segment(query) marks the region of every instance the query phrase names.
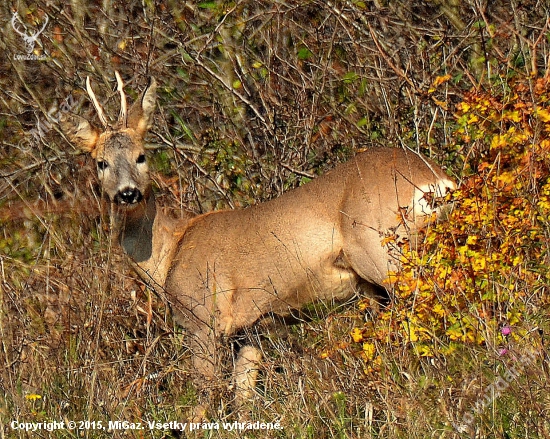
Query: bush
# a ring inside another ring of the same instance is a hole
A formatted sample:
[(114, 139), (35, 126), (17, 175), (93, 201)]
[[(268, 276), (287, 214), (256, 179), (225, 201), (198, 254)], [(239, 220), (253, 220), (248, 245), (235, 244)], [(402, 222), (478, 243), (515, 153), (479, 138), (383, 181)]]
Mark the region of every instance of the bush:
[(511, 331), (513, 340), (525, 339), (532, 323), (528, 313), (547, 303), (546, 294), (550, 274), (548, 266), (549, 247), (550, 181), (550, 141), (546, 136), (550, 130), (549, 83), (547, 78), (515, 80), (508, 90), (500, 94), (478, 91), (469, 92), (457, 107), (454, 154), (463, 164), (463, 179), (458, 189), (446, 197), (454, 204), (447, 221), (432, 222), (423, 233), (423, 244), (414, 246), (410, 242), (394, 243), (401, 251), (401, 269), (391, 274), (388, 280), (393, 290), (393, 304), (381, 312), (378, 319), (352, 331), (352, 339), (361, 345), (361, 354), (368, 362), (367, 371), (375, 369), (380, 360), (374, 348), (375, 341), (397, 346), (408, 345), (417, 356), (442, 356), (454, 352), (461, 343), (481, 345), (496, 353), (505, 353), (503, 346), (510, 341), (507, 337)]

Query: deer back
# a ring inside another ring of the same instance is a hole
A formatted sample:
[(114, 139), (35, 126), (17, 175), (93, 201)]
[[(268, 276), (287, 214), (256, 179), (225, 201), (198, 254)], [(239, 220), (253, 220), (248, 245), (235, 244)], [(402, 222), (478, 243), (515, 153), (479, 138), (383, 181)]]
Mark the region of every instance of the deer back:
[(263, 314), (270, 312), (282, 314), (316, 300), (343, 299), (355, 294), (359, 283), (364, 282), (382, 286), (389, 271), (397, 265), (381, 242), (389, 234), (404, 236), (417, 230), (438, 208), (430, 204), (430, 196), (443, 195), (455, 186), (435, 164), (410, 151), (390, 148), (376, 148), (359, 154), (346, 163), (307, 184), (270, 201), (240, 210), (223, 211), (197, 217), (187, 227), (171, 265), (166, 284), (168, 290), (177, 295), (177, 304), (182, 312), (182, 320), (208, 321), (215, 314), (219, 332), (227, 334), (252, 323)]

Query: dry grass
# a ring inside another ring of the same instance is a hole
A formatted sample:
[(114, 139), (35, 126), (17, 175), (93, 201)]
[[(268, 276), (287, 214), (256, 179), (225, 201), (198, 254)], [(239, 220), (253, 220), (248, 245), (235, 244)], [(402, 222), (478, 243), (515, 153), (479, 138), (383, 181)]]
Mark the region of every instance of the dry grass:
[[(498, 76), (504, 82), (518, 73), (545, 71), (548, 50), (545, 6), (538, 2), (494, 2), (482, 11), (473, 0), (456, 7), (437, 1), (356, 2), (208, 1), (199, 4), (171, 1), (75, 2), (17, 2), (19, 13), (30, 32), (48, 14), (49, 23), (36, 42), (34, 54), (48, 56), (42, 60), (19, 61), (13, 56), (27, 54), (23, 39), (12, 31), (10, 5), (0, 5), (2, 62), (0, 70), (0, 437), (187, 437), (169, 429), (148, 429), (146, 422), (189, 421), (205, 394), (191, 385), (185, 341), (163, 304), (136, 277), (110, 235), (109, 212), (99, 192), (92, 161), (72, 149), (54, 124), (37, 139), (30, 132), (58, 112), (62, 101), (71, 95), (75, 113), (93, 115), (82, 88), (85, 76), (92, 75), (109, 115), (118, 112), (112, 72), (120, 69), (134, 97), (150, 74), (160, 83), (159, 104), (153, 133), (148, 138), (156, 188), (163, 205), (201, 212), (223, 207), (243, 206), (273, 197), (374, 143), (406, 145), (435, 157), (457, 175), (452, 149), (452, 110), (464, 91)], [(452, 425), (469, 412), (488, 386), (515, 363), (495, 358), (482, 348), (465, 347), (450, 358), (416, 358), (404, 347), (376, 346), (384, 361), (378, 374), (364, 374), (365, 364), (350, 343), (349, 332), (364, 316), (354, 304), (310, 307), (307, 321), (288, 327), (277, 322), (252, 328), (245, 335), (264, 350), (260, 384), (249, 408), (250, 421), (279, 422), (283, 430), (237, 432), (209, 430), (197, 432), (197, 437), (382, 438), (469, 437), (472, 433), (459, 433)], [(542, 355), (524, 367), (516, 380), (471, 424), (478, 437), (549, 437), (547, 358)], [(28, 433), (11, 428), (11, 422), (72, 421), (100, 422), (106, 427), (109, 421), (143, 422), (144, 431), (89, 429)], [(214, 383), (207, 411), (210, 422), (232, 422), (225, 385)], [(543, 331), (550, 330), (544, 306), (530, 316)], [(448, 74), (452, 79), (438, 86), (436, 79)], [(523, 346), (512, 346), (520, 356)]]

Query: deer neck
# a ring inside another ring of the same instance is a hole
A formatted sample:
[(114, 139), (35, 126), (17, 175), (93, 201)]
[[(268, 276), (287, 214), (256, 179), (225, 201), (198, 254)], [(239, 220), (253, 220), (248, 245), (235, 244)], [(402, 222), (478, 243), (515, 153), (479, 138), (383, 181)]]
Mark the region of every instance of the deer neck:
[(117, 220), (120, 243), (124, 251), (134, 262), (134, 267), (143, 280), (159, 292), (163, 291), (166, 278), (179, 243), (183, 237), (189, 221), (194, 215), (186, 213), (178, 220), (171, 218), (156, 206), (155, 198), (151, 189), (147, 196), (133, 210), (120, 211)]
[(153, 229), (157, 212), (154, 195), (151, 190), (148, 196), (134, 208), (130, 211), (128, 210), (122, 213), (119, 218), (119, 227), (120, 225), (119, 236), (120, 244), (127, 255), (131, 257), (133, 261), (139, 264), (151, 258), (153, 251)]

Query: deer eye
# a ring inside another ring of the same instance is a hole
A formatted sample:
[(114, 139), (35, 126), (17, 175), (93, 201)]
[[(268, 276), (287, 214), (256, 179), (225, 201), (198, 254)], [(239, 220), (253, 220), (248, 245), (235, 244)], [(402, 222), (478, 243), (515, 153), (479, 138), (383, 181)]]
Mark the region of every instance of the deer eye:
[(137, 159), (136, 162), (138, 164), (140, 164), (145, 163), (146, 159), (146, 158), (144, 154), (140, 154)]
[(108, 163), (105, 161), (98, 161), (97, 164), (98, 169), (102, 171), (103, 171), (108, 167)]

